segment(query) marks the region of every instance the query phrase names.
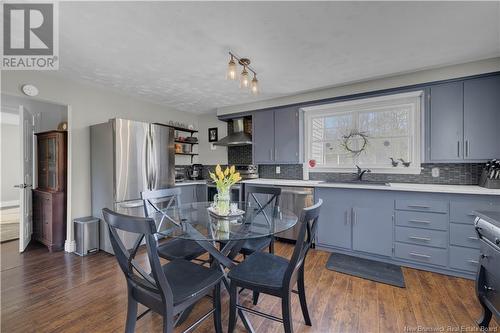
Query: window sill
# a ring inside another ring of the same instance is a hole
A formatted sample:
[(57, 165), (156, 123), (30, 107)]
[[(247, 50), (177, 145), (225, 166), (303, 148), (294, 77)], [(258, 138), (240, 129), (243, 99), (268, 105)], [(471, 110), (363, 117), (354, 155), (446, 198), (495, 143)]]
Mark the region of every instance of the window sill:
[[(383, 168), (374, 168), (366, 167), (371, 170), (371, 173), (378, 174), (403, 174), (416, 175), (421, 174), (422, 167), (412, 167), (404, 168), (406, 167)], [(322, 167), (318, 167), (310, 168), (306, 167), (304, 171), (311, 173), (357, 173), (357, 168), (340, 168)]]

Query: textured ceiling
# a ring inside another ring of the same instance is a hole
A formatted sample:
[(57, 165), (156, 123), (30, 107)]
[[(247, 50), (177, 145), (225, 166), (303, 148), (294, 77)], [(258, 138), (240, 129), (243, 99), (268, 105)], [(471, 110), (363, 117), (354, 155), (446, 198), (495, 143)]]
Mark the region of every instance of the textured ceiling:
[[(60, 2), (60, 69), (57, 75), (106, 87), (187, 112), (204, 113), (219, 107), (244, 103), (292, 94), (302, 91), (437, 66), (483, 59), (500, 55), (500, 3), (444, 2), (266, 2), (203, 2), (191, 3), (169, 2)], [(255, 97), (238, 88), (238, 83), (224, 79), (229, 48), (240, 55), (250, 57), (259, 75), (262, 93)]]

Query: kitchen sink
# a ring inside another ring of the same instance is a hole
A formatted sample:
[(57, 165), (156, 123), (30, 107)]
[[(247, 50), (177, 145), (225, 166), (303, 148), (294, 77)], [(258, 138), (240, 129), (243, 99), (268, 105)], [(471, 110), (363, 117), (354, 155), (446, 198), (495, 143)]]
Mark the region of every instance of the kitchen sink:
[(390, 186), (390, 184), (386, 182), (379, 181), (361, 180), (354, 179), (354, 180), (337, 181), (333, 180), (329, 180), (325, 181), (325, 183), (338, 184), (350, 184), (369, 185), (386, 186)]

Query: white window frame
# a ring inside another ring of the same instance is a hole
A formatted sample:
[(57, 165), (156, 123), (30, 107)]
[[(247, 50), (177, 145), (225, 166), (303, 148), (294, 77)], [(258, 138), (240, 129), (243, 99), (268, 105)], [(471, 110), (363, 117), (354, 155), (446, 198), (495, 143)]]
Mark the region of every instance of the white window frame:
[[(422, 140), (423, 109), (424, 105), (423, 101), (424, 91), (415, 91), (381, 96), (364, 98), (355, 100), (344, 101), (308, 107), (300, 108), (304, 113), (304, 163), (303, 167), (304, 173), (304, 179), (308, 179), (309, 172), (319, 172), (348, 173), (357, 171), (355, 167), (343, 167), (321, 166), (310, 167), (308, 162), (311, 143), (311, 119), (316, 116), (320, 115), (322, 116), (335, 115), (383, 107), (385, 105), (390, 105), (395, 100), (402, 100), (407, 99), (410, 104), (415, 105), (415, 109), (411, 116), (410, 121), (411, 125), (409, 129), (411, 131), (412, 143), (412, 155), (410, 167), (403, 167), (401, 164), (397, 167), (373, 167), (366, 165), (361, 167), (368, 168), (374, 173), (397, 174), (420, 174), (422, 169), (421, 164), (423, 151), (422, 150), (423, 145)], [(371, 104), (368, 108), (365, 104)]]

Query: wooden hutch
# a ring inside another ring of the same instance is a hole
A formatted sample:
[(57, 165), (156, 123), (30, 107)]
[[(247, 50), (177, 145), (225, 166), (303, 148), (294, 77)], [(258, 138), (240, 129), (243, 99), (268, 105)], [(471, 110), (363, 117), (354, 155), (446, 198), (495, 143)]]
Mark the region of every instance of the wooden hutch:
[(63, 131), (47, 131), (49, 132), (37, 133), (37, 172), (38, 184), (37, 188), (33, 190), (33, 239), (38, 241), (47, 246), (50, 252), (64, 249), (64, 243), (66, 232), (66, 195), (67, 173), (67, 132)]

